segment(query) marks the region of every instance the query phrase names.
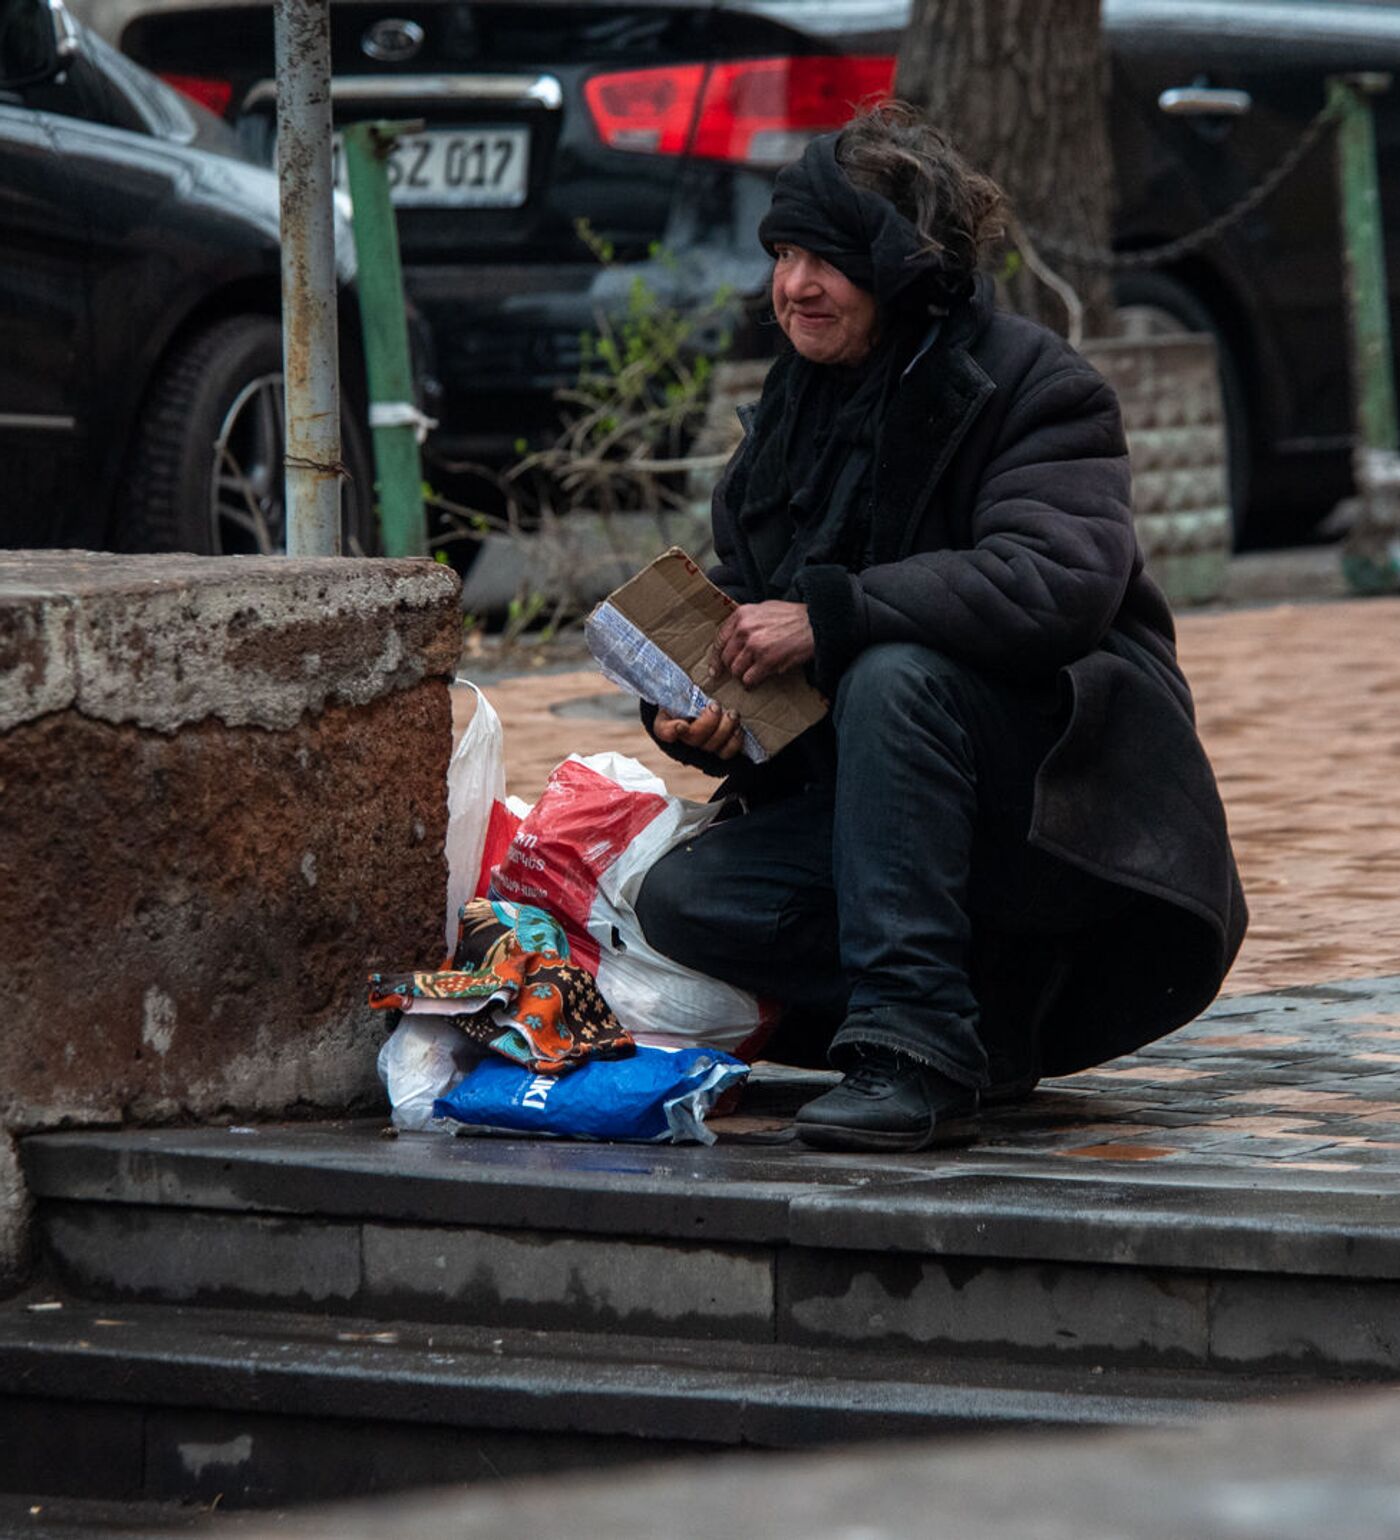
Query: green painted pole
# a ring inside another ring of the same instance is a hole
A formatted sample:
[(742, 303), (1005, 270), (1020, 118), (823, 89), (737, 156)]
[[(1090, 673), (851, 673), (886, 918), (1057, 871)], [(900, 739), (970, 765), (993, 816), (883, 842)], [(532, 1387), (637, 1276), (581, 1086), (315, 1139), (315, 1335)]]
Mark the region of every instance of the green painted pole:
[(1356, 423), (1355, 474), (1361, 509), (1343, 551), (1342, 568), (1350, 588), (1362, 594), (1400, 590), (1400, 456), (1383, 233), (1371, 97), (1390, 88), (1389, 74), (1362, 74), (1328, 79), (1329, 101), (1338, 118), (1338, 161)]
[(367, 122), (350, 125), (343, 132), (358, 268), (357, 282), (370, 396), (370, 412), (383, 549), (386, 556), (427, 555), (427, 528), (423, 502), (420, 433), (427, 423), (415, 405), (397, 228), (389, 191), (387, 161), (397, 136), (422, 126), (416, 123)]

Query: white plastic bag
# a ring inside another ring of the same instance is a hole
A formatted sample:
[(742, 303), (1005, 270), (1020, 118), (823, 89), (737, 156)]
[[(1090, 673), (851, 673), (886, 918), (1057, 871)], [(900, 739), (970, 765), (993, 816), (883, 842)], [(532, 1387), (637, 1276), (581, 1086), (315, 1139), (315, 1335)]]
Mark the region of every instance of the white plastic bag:
[(496, 890), (509, 900), (545, 909), (566, 929), (577, 961), (594, 973), (600, 990), (619, 1022), (641, 1042), (658, 1045), (703, 1045), (751, 1055), (771, 1029), (776, 1014), (750, 994), (689, 969), (653, 950), (644, 937), (632, 906), (646, 874), (658, 858), (709, 825), (719, 812), (719, 805), (694, 803), (668, 794), (664, 782), (636, 761), (613, 752), (586, 757), (572, 756), (553, 771), (543, 795), (520, 826), (493, 879)]
[(452, 756), (448, 771), (448, 819), (445, 850), (448, 866), (445, 937), (447, 951), (452, 952), (457, 940), (457, 918), (461, 905), (476, 894), (483, 853), (494, 805), (505, 803), (506, 793), (503, 736), (499, 717), (479, 687), (460, 678), (455, 683), (468, 686), (477, 695), (474, 714)]
[(382, 1045), (377, 1060), (378, 1073), (390, 1099), (394, 1127), (407, 1130), (422, 1131), (434, 1121), (433, 1106), (436, 1100), (447, 1095), (461, 1080), (476, 1057), (467, 1035), (447, 1021), (425, 1017), (416, 1019), (404, 1018)]

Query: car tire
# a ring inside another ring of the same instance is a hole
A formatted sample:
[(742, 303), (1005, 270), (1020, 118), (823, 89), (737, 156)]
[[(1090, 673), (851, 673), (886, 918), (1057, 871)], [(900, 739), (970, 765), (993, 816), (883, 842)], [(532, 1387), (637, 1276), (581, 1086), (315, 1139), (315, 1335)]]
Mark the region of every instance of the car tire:
[[(159, 370), (140, 415), (117, 502), (115, 544), (129, 551), (188, 551), (204, 555), (279, 554), (285, 549), (281, 328), (275, 320), (259, 315), (238, 315), (215, 323), (182, 341)], [(342, 460), (349, 474), (342, 496), (342, 548), (346, 554), (371, 554), (378, 549), (372, 467), (364, 430), (348, 410), (342, 422)]]
[(1251, 487), (1251, 452), (1247, 401), (1240, 369), (1213, 313), (1184, 282), (1166, 273), (1139, 272), (1120, 275), (1114, 282), (1116, 334), (1131, 337), (1159, 336), (1183, 332), (1206, 333), (1214, 338), (1224, 419), (1228, 487), (1234, 544), (1237, 549), (1245, 542)]

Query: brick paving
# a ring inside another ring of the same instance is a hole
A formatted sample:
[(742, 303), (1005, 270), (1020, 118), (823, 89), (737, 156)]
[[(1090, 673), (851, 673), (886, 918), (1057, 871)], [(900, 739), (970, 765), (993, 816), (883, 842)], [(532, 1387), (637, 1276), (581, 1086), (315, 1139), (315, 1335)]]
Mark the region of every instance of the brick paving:
[(1046, 1082), (1027, 1104), (994, 1112), (986, 1121), (981, 1150), (1023, 1155), (1131, 1162), (1197, 1163), (1318, 1173), (1388, 1172), (1400, 1177), (1400, 975), (1331, 985), (1224, 998), (1193, 1024), (1131, 1056), (1071, 1077)]
[[(1190, 614), (1180, 618), (1181, 655), (1196, 692), (1202, 734), (1218, 773), (1253, 915), (1249, 937), (1221, 998), (1198, 1022), (1140, 1053), (1078, 1076), (1046, 1083), (1028, 1103), (987, 1115), (981, 1151), (1045, 1160), (1289, 1170), (1305, 1182), (1358, 1173), (1400, 1173), (1400, 599), (1374, 599)], [(706, 797), (713, 783), (668, 761), (613, 700), (611, 688), (587, 667), (500, 680), (488, 690), (503, 719), (511, 790), (529, 799), (538, 794), (550, 767), (571, 750), (628, 752), (659, 771), (678, 794)], [(731, 1132), (762, 1132), (762, 1123), (746, 1119)]]

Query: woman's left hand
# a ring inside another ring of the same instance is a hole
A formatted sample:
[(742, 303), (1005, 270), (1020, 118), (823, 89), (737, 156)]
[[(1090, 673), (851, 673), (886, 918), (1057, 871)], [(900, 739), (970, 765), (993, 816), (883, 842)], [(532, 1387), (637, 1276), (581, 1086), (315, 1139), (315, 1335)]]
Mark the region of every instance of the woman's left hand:
[(773, 600), (739, 606), (723, 623), (717, 633), (711, 683), (727, 673), (750, 688), (770, 677), (801, 666), (814, 656), (814, 638), (806, 604)]

